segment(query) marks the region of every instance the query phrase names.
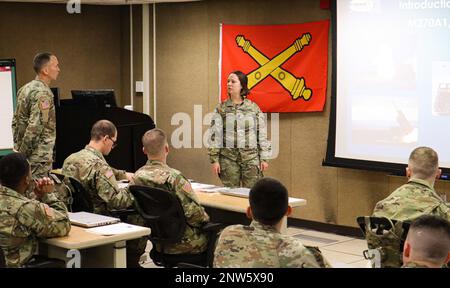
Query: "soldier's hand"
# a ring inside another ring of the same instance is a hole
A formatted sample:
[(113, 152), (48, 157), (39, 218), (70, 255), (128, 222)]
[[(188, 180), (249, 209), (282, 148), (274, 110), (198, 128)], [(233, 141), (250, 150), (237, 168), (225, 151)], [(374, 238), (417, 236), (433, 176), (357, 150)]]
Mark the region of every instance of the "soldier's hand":
[(269, 166), (269, 165), (268, 163), (263, 161), (263, 162), (260, 163), (260, 170), (263, 171), (267, 170)]
[(51, 179), (47, 177), (43, 177), (43, 178), (36, 180), (35, 181), (35, 187), (34, 192), (38, 198), (40, 198), (44, 196), (45, 194), (50, 193), (54, 191), (54, 183)]
[(126, 172), (126, 176), (128, 181), (129, 181), (130, 185), (133, 185), (134, 183), (134, 173), (132, 173)]
[(212, 164), (212, 168), (213, 172), (216, 176), (220, 176), (219, 175), (221, 171), (220, 164), (217, 162), (216, 162)]

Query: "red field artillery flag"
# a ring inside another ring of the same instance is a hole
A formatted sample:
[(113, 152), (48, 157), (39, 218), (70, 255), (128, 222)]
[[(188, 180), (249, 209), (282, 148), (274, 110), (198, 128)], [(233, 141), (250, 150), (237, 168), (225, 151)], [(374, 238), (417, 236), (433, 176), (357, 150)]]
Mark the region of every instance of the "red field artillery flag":
[(221, 24), (221, 31), (220, 90), (221, 102), (227, 99), (227, 77), (232, 71), (239, 70), (247, 74), (250, 93), (248, 98), (257, 103), (263, 112), (306, 112), (323, 111), (326, 97), (328, 58), (328, 47), (329, 19), (324, 21), (312, 22), (301, 24), (277, 25), (258, 25), (254, 26), (242, 25), (231, 25)]

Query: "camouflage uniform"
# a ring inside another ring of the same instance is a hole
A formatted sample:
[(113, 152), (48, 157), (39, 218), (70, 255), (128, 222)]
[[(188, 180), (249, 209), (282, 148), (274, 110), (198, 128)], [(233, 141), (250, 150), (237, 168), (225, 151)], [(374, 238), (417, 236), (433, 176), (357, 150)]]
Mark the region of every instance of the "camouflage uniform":
[(64, 236), (68, 234), (70, 230), (70, 223), (65, 205), (56, 198), (52, 193), (44, 195), (42, 199), (43, 203), (36, 200), (29, 199), (15, 191), (6, 187), (0, 186), (0, 246), (3, 250), (5, 255), (7, 267), (19, 267), (27, 263), (36, 251), (38, 243), (38, 237), (51, 237)]
[(268, 225), (264, 225), (254, 220), (249, 226), (237, 225), (229, 226), (223, 230), (220, 236), (215, 250), (214, 267), (223, 268), (312, 268), (331, 267), (327, 260), (323, 258), (320, 252), (317, 248), (308, 248), (303, 245), (301, 241), (291, 236), (282, 234), (276, 230), (273, 226)]
[[(134, 198), (127, 188), (119, 188), (116, 180), (127, 179), (125, 170), (117, 170), (109, 166), (104, 157), (100, 152), (86, 144), (85, 149), (71, 155), (65, 159), (62, 169), (62, 174), (75, 178), (80, 182), (91, 197), (94, 208), (94, 213), (106, 215), (110, 215), (110, 210), (128, 208), (134, 204)], [(127, 267), (139, 267), (138, 263), (141, 256), (144, 252), (147, 240), (146, 236), (133, 240), (127, 241)], [(129, 215), (126, 222), (132, 224), (144, 226), (144, 220), (138, 215)]]
[[(381, 267), (401, 267), (402, 263), (402, 255), (401, 251), (403, 250), (402, 241), (405, 233), (402, 227), (402, 222), (409, 222), (423, 215), (435, 215), (450, 220), (450, 209), (449, 204), (442, 200), (431, 185), (427, 181), (419, 179), (410, 179), (407, 184), (401, 186), (385, 199), (378, 202), (376, 205), (372, 216), (377, 217), (384, 217), (389, 219), (398, 221), (388, 233), (380, 235), (375, 231), (366, 231), (366, 238), (369, 249), (375, 249), (379, 251), (380, 255), (380, 263)], [(370, 226), (367, 222), (366, 229)]]
[(133, 196), (126, 188), (122, 189), (119, 188), (116, 180), (126, 179), (126, 171), (114, 169), (110, 167), (100, 152), (90, 146), (86, 145), (85, 149), (71, 155), (65, 159), (62, 169), (62, 174), (75, 178), (80, 182), (91, 197), (94, 208), (94, 213), (100, 214), (109, 215), (109, 210), (116, 209), (123, 209), (132, 205), (134, 200)]
[(418, 179), (410, 179), (407, 184), (403, 185), (397, 189), (389, 196), (385, 199), (377, 203), (374, 210), (373, 216), (378, 217), (385, 217), (391, 219), (402, 221), (411, 221), (422, 215), (436, 215), (450, 221), (450, 204), (442, 200), (432, 187), (427, 181)]
[(14, 144), (14, 150), (25, 154), (31, 165), (32, 174), (35, 179), (41, 178), (48, 175), (52, 168), (53, 156), (53, 152), (56, 136), (56, 122), (55, 109), (53, 99), (53, 94), (47, 84), (40, 80), (36, 79), (23, 86), (18, 92), (16, 110), (14, 114), (12, 124)]
[[(138, 185), (160, 188), (168, 191), (174, 194), (180, 201), (184, 211), (187, 223), (185, 232), (181, 242), (174, 244), (165, 244), (165, 253), (170, 254), (182, 254), (186, 253), (195, 254), (206, 251), (208, 239), (206, 234), (201, 232), (200, 228), (205, 223), (209, 221), (209, 217), (200, 204), (188, 180), (182, 175), (180, 171), (171, 168), (166, 164), (159, 161), (152, 160), (148, 160), (145, 166), (141, 167), (135, 174), (135, 183)], [(160, 251), (159, 247), (156, 248)]]
[(237, 105), (233, 104), (232, 100), (229, 99), (217, 106), (211, 125), (211, 130), (209, 154), (211, 163), (219, 163), (221, 168), (220, 179), (225, 186), (232, 187), (237, 187), (241, 186), (251, 188), (255, 182), (263, 176), (260, 170), (260, 161), (267, 161), (271, 151), (270, 143), (267, 139), (267, 135), (265, 118), (257, 104), (248, 99), (244, 99), (242, 103)]

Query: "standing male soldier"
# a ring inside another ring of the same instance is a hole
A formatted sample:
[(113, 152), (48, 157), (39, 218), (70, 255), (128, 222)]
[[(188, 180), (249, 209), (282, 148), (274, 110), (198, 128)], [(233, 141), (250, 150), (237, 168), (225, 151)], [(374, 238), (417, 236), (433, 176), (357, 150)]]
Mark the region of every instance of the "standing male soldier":
[[(163, 130), (155, 128), (146, 132), (142, 138), (143, 150), (148, 158), (146, 165), (140, 168), (135, 174), (135, 183), (139, 185), (160, 188), (166, 190), (174, 195), (179, 199), (184, 211), (187, 223), (186, 229), (182, 239), (179, 243), (167, 243), (165, 246), (165, 253), (172, 254), (197, 254), (206, 251), (208, 240), (206, 234), (201, 232), (200, 229), (205, 223), (209, 221), (209, 217), (200, 204), (188, 180), (179, 171), (169, 167), (166, 163), (167, 156), (169, 152), (166, 135)], [(159, 247), (155, 248), (160, 252)]]
[(35, 79), (25, 85), (18, 91), (17, 98), (17, 107), (13, 117), (12, 125), (14, 144), (14, 149), (19, 152), (24, 153), (31, 165), (32, 174), (34, 179), (45, 177), (52, 170), (53, 152), (56, 136), (56, 120), (53, 94), (49, 88), (50, 82), (56, 80), (60, 72), (58, 60), (52, 53), (38, 53), (34, 59), (34, 69), (37, 75)]

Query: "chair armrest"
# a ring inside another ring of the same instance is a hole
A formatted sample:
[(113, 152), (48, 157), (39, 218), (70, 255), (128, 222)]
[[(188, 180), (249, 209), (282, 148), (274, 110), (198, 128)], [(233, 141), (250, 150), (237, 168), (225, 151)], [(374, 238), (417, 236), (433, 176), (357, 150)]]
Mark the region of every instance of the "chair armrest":
[(131, 208), (127, 208), (129, 209), (114, 209), (109, 211), (113, 217), (120, 218), (122, 222), (124, 222), (126, 221), (128, 216), (135, 215), (139, 214), (138, 213), (135, 209)]
[(201, 230), (207, 233), (216, 233), (225, 228), (227, 225), (222, 223), (218, 223), (208, 222), (201, 228)]
[(67, 266), (66, 265), (65, 261), (58, 259), (49, 258), (39, 255), (35, 255), (30, 261), (23, 266), (25, 268), (64, 268)]

